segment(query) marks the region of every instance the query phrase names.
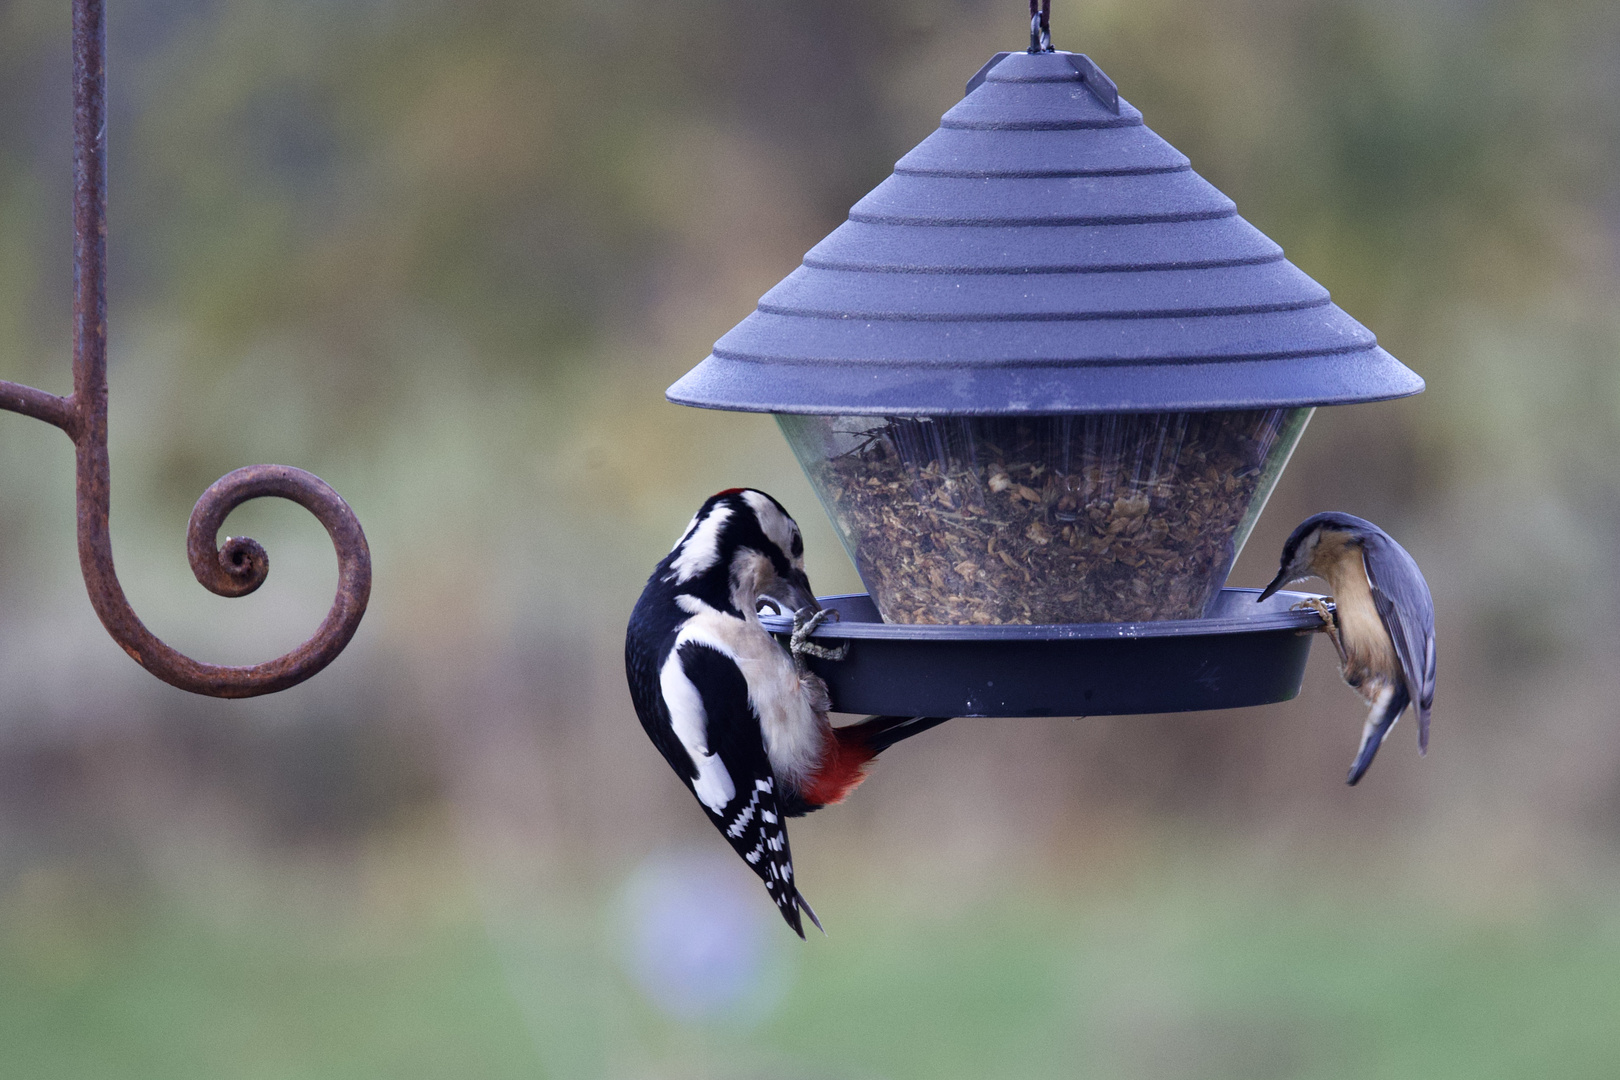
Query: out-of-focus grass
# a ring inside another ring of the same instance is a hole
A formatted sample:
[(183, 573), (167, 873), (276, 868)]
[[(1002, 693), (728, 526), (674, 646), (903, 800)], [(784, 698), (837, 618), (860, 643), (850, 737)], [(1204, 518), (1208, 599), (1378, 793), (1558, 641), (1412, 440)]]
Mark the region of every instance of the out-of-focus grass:
[(1569, 911), (1531, 921), (1461, 929), (1447, 915), (1401, 904), (1355, 912), (1329, 898), (1259, 897), (1182, 880), (1139, 908), (1031, 902), (963, 914), (946, 924), (917, 924), (896, 910), (839, 925), (837, 947), (808, 950), (801, 986), (771, 1030), (772, 1040), (800, 1059), (849, 1063), (892, 1077), (1180, 1076), (1249, 1078), (1610, 1076), (1620, 1047), (1620, 925), (1613, 916)]
[[(1611, 1077), (1620, 1046), (1620, 914), (1613, 907), (1569, 908), (1481, 921), (1407, 901), (1368, 903), (1373, 890), (1337, 895), (1243, 888), (1229, 875), (1174, 871), (1147, 889), (1007, 898), (932, 917), (915, 900), (858, 906), (852, 896), (821, 898), (833, 936), (802, 945), (797, 981), (772, 1019), (751, 1030), (676, 1025), (639, 1000), (617, 967), (610, 917), (535, 931), (555, 944), (519, 956), (494, 943), (472, 917), (342, 931), (284, 920), (195, 923), (176, 910), (148, 907), (115, 918), (77, 919), (77, 938), (58, 919), (7, 939), (0, 960), (0, 1053), (6, 1075), (33, 1077), (294, 1078), (584, 1075), (684, 1077), (1246, 1077)], [(588, 994), (592, 1024), (547, 1023), (523, 1011), (545, 1002), (555, 1011)]]
[(153, 1080), (388, 1077), (535, 1077), (537, 1060), (488, 941), (476, 925), (442, 926), (379, 939), (284, 923), (257, 923), (226, 930), (193, 924), (172, 910), (143, 913), (87, 942), (10, 940), (0, 960), (0, 1075), (35, 1078), (149, 1078)]

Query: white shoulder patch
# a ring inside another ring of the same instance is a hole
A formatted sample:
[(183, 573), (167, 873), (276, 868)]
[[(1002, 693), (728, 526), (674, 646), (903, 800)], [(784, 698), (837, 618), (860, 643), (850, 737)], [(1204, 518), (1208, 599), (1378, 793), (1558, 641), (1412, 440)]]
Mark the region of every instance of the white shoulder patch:
[(693, 762), (698, 774), (693, 787), (699, 800), (715, 814), (720, 814), (736, 795), (732, 778), (719, 757), (709, 751), (706, 740), (708, 720), (700, 693), (685, 674), (678, 649), (670, 654), (660, 672), (661, 693), (669, 710), (672, 728)]
[(695, 514), (689, 521), (675, 545), (670, 549), (672, 552), (681, 546), (690, 535), (699, 522), (699, 517)]
[(691, 528), (676, 549), (677, 553), (671, 567), (676, 583), (684, 583), (714, 566), (719, 556), (718, 546), (720, 531), (732, 515), (732, 507), (718, 503), (695, 527)]

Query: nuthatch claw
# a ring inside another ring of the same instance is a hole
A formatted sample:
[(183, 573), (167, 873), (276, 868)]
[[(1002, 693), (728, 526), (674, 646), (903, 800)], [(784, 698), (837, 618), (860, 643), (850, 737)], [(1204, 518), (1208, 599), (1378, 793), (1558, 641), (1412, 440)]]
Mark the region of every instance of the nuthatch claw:
[(1416, 706), (1420, 752), (1426, 752), (1435, 683), (1436, 661), (1433, 601), (1426, 583), (1413, 558), (1378, 526), (1359, 518), (1337, 512), (1312, 516), (1296, 528), (1284, 545), (1279, 572), (1258, 598), (1263, 600), (1293, 581), (1312, 576), (1326, 579), (1334, 595), (1332, 605), (1317, 599), (1294, 606), (1315, 609), (1335, 643), (1345, 681), (1372, 706), (1348, 781), (1352, 786), (1361, 779), (1390, 729), (1410, 703)]
[(811, 636), (824, 622), (839, 617), (833, 609), (814, 609), (805, 606), (794, 613), (794, 627), (790, 639), (790, 651), (797, 666), (801, 672), (807, 670), (805, 656), (834, 661), (845, 659), (849, 647), (847, 643), (836, 648), (822, 646), (809, 641)]
[(1342, 663), (1346, 655), (1338, 629), (1335, 605), (1331, 599), (1314, 597), (1292, 605), (1290, 610), (1310, 610), (1316, 613), (1323, 623), (1318, 632), (1327, 633)]

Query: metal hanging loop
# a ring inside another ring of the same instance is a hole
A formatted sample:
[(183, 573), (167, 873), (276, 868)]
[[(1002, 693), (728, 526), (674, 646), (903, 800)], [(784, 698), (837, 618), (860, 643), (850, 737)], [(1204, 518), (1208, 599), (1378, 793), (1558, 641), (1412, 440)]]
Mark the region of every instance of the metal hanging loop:
[(1051, 40), (1050, 27), (1050, 0), (1030, 0), (1030, 13), (1031, 17), (1029, 53), (1034, 54), (1054, 51)]
[(192, 660), (155, 637), (134, 613), (118, 581), (113, 562), (110, 533), (110, 465), (107, 447), (106, 186), (105, 30), (104, 0), (73, 0), (74, 103), (74, 391), (66, 398), (0, 379), (0, 408), (43, 420), (64, 430), (76, 445), (77, 532), (81, 568), (92, 605), (111, 636), (133, 658), (155, 676), (181, 689), (214, 697), (239, 698), (272, 693), (300, 683), (330, 664), (354, 636), (369, 599), (371, 580), (370, 548), (355, 514), (331, 487), (309, 472), (285, 466), (263, 465), (234, 470), (211, 486), (196, 503), (187, 531), (188, 556), (195, 576), (207, 588), (222, 596), (243, 596), (257, 588), (268, 574), (268, 558), (260, 544), (248, 538), (227, 538), (222, 550), (216, 540), (225, 517), (242, 502), (269, 495), (289, 499), (309, 509), (329, 531), (339, 562), (339, 586), (332, 607), (316, 633), (300, 647), (272, 661), (252, 666), (213, 665)]

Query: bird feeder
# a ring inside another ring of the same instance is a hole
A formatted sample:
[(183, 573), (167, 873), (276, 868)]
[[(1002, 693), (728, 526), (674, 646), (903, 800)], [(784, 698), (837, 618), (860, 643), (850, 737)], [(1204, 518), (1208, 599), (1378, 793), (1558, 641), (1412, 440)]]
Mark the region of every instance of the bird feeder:
[(1424, 383), (1344, 311), (1143, 120), (1087, 56), (1033, 48), (995, 56), (967, 85), (967, 94), (823, 242), (666, 395), (681, 405), (773, 413), (837, 529), (870, 595), (834, 601), (844, 618), (820, 633), (854, 645), (846, 661), (818, 663), (841, 710), (993, 715), (1162, 711), (1279, 701), (1297, 694), (1316, 614), (1289, 610), (1297, 594), (1255, 605), (1253, 595), (1221, 587), (1316, 406), (1392, 399), (1421, 392)]

